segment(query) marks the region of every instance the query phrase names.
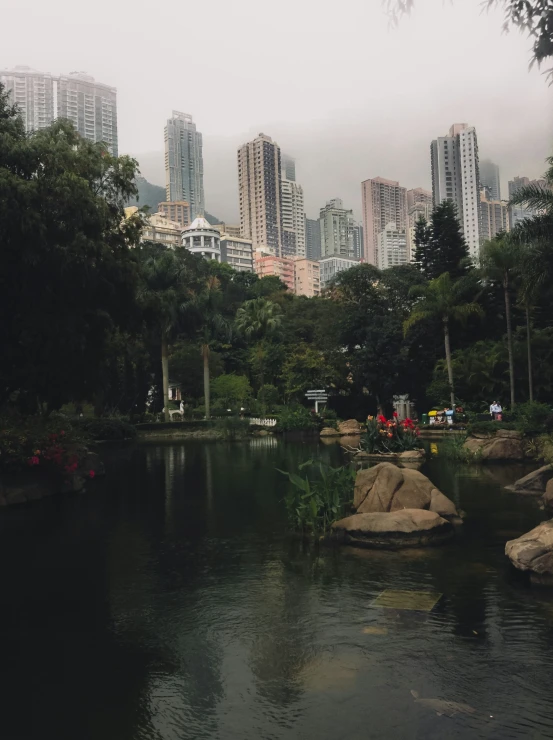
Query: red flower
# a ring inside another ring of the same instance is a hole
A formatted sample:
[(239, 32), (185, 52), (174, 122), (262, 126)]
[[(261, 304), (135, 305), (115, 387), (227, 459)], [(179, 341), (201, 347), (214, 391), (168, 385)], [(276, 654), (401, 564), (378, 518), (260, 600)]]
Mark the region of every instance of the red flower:
[(393, 413), (393, 416), (397, 418), (398, 416), (398, 414), (395, 410)]
[(89, 473), (90, 480), (91, 478), (92, 480), (95, 476), (95, 474), (94, 470), (90, 470)]
[(378, 418), (378, 422), (382, 423), (386, 423), (386, 421), (387, 421), (385, 417), (381, 415), (379, 415)]
[(32, 456), (28, 461), (28, 465), (30, 466), (34, 466), (39, 464), (39, 458), (36, 456)]

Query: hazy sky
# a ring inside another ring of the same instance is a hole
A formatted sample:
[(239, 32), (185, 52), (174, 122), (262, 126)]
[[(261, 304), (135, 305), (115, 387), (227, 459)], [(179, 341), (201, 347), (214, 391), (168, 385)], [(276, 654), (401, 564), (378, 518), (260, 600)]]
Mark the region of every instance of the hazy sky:
[(528, 70), (530, 40), (518, 32), (502, 33), (502, 11), (482, 12), (482, 0), (417, 0), (414, 12), (392, 29), (379, 0), (282, 0), (272, 4), (251, 0), (166, 0), (159, 4), (142, 0), (98, 0), (88, 4), (65, 0), (3, 0), (2, 19), (5, 30), (0, 48), (0, 68), (22, 63), (52, 73), (83, 71), (118, 88), (119, 151), (138, 157), (144, 177), (164, 186), (163, 127), (173, 108), (191, 113), (204, 136), (206, 209), (231, 223), (238, 218), (236, 148), (261, 131), (273, 137), (284, 151), (297, 158), (297, 179), (304, 187), (307, 216), (315, 217), (326, 200), (340, 196), (360, 219), (360, 181), (377, 175), (398, 180), (407, 187), (430, 187), (430, 139), (446, 133), (452, 122), (467, 122), (477, 127), (481, 158), (488, 157), (500, 164), (503, 189), (513, 175), (540, 176), (553, 142), (553, 90), (538, 69)]

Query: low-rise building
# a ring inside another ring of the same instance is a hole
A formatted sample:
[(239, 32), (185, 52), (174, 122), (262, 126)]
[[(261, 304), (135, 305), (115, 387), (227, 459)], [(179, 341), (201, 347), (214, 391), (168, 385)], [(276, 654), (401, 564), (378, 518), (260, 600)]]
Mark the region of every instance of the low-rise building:
[[(146, 217), (140, 240), (143, 242), (148, 241), (157, 243), (174, 248), (180, 245), (181, 239), (182, 228), (180, 224), (167, 218), (165, 214), (159, 212)], [(124, 208), (125, 216), (128, 219), (140, 210), (135, 206)]]
[(220, 247), (221, 236), (220, 232), (203, 217), (198, 217), (193, 221), (191, 225), (182, 231), (182, 246), (186, 248), (194, 254), (198, 254), (207, 259), (212, 259), (221, 262), (221, 245)]
[(320, 286), (321, 290), (325, 289), (334, 277), (341, 272), (361, 264), (356, 260), (339, 257), (328, 257), (319, 261), (320, 269)]
[(221, 256), (221, 261), (227, 263), (232, 266), (235, 270), (243, 272), (253, 272), (253, 264), (252, 241), (244, 238), (231, 235), (227, 233), (223, 233), (220, 240)]
[(320, 295), (320, 265), (318, 261), (298, 257), (294, 259), (294, 291), (296, 295), (301, 295), (311, 297)]
[(223, 222), (218, 224), (214, 224), (214, 227), (218, 229), (221, 234), (226, 234), (233, 237), (241, 237), (240, 225), (234, 225)]
[(294, 292), (295, 286), (294, 260), (276, 256), (268, 247), (261, 247), (255, 250), (254, 263), (254, 269), (258, 277), (275, 276), (279, 277), (291, 292)]

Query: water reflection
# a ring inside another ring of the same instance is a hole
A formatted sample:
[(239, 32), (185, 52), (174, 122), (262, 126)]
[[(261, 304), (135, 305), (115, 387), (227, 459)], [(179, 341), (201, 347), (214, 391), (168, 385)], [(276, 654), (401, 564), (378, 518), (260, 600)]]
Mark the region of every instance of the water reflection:
[[(320, 456), (336, 465), (343, 456), (340, 446), (262, 437), (243, 443), (135, 446), (106, 456), (108, 475), (82, 496), (45, 500), (32, 507), (0, 512), (0, 557), (9, 566), (0, 571), (0, 626), (5, 637), (2, 663), (3, 709), (0, 715), (0, 736), (13, 740), (47, 737), (99, 740), (277, 739), (456, 738), (543, 738), (553, 736), (553, 712), (549, 694), (549, 657), (553, 648), (553, 595), (524, 587), (512, 578), (503, 554), (505, 536), (530, 529), (543, 516), (533, 501), (504, 491), (504, 481), (519, 473), (455, 466), (433, 458), (423, 470), (467, 514), (462, 534), (449, 546), (392, 552), (314, 547), (288, 537), (283, 503), (285, 481), (276, 468), (294, 470), (307, 459)], [(429, 612), (373, 605), (385, 591), (444, 594)], [(430, 700), (464, 702), (476, 708), (475, 715), (440, 716), (412, 698), (411, 689)]]

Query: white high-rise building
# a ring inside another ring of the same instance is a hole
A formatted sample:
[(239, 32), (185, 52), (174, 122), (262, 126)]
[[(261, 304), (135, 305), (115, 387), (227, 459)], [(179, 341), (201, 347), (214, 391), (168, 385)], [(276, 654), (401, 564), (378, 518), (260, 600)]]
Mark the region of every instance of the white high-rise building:
[(26, 131), (40, 130), (50, 125), (55, 118), (55, 77), (49, 74), (45, 74), (29, 67), (21, 65), (9, 70), (0, 70), (0, 82), (7, 90), (10, 102), (17, 105), (21, 113)]
[(405, 228), (400, 229), (396, 228), (395, 223), (389, 223), (384, 230), (380, 231), (378, 243), (378, 268), (382, 270), (395, 266), (405, 264), (409, 261), (408, 241), (407, 232)]
[(98, 142), (104, 142), (111, 153), (117, 156), (118, 152), (117, 108), (117, 92), (115, 88), (95, 81), (93, 77), (80, 72), (57, 76), (40, 72), (25, 66), (18, 66), (13, 69), (0, 71), (0, 81), (8, 91), (10, 100), (20, 108), (26, 131), (40, 130), (47, 127), (57, 118), (68, 119), (83, 138)]
[(487, 196), (490, 200), (499, 201), (501, 200), (501, 196), (500, 177), (499, 166), (488, 159), (484, 159), (479, 164), (481, 188), (486, 188), (488, 192)]
[(173, 110), (171, 118), (167, 120), (164, 132), (165, 146), (166, 200), (170, 202), (185, 201), (190, 205), (190, 216), (192, 220), (204, 216), (205, 207), (203, 177), (203, 149), (202, 134), (198, 131), (191, 115)]
[(320, 209), (320, 217), (321, 259), (329, 257), (339, 256), (349, 259), (355, 259), (354, 229), (355, 223), (352, 210), (346, 209), (341, 199), (336, 198), (327, 202), (324, 208)]
[(117, 110), (116, 89), (98, 82), (91, 76), (81, 72), (74, 72), (68, 75), (61, 75), (57, 81), (57, 116), (71, 121), (81, 136), (92, 141), (105, 143), (111, 154), (117, 156), (118, 152)]
[(282, 256), (286, 257), (291, 256), (306, 257), (305, 213), (302, 187), (294, 181), (285, 178), (284, 167), (282, 171), (281, 188), (282, 232)]
[(475, 128), (465, 123), (452, 125), (447, 136), (436, 139), (431, 144), (432, 187), (434, 206), (446, 200), (450, 200), (456, 205), (458, 218), (471, 256), (476, 259), (479, 255), (481, 240), (480, 217), (480, 183), (478, 146)]

